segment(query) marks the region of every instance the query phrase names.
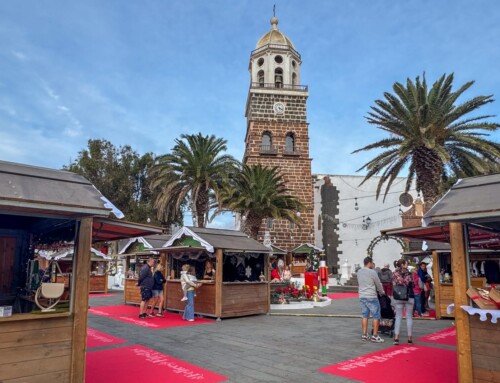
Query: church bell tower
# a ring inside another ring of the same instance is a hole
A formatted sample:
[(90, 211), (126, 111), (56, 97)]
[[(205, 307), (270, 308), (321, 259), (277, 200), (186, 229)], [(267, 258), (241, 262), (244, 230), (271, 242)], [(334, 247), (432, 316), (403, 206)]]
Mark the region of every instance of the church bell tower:
[(243, 162), (249, 165), (260, 163), (264, 166), (276, 166), (280, 169), (287, 186), (292, 192), (307, 207), (307, 211), (300, 213), (304, 222), (300, 226), (291, 224), (285, 220), (270, 220), (263, 222), (259, 235), (262, 239), (267, 230), (270, 234), (273, 244), (288, 251), (303, 243), (314, 243), (313, 217), (313, 187), (311, 173), (311, 159), (309, 153), (309, 141), (306, 103), (308, 96), (308, 87), (300, 84), (301, 57), (291, 40), (278, 29), (278, 19), (273, 16), (270, 21), (272, 29), (263, 35), (251, 53), (249, 67), (251, 82), (246, 107), (247, 128), (245, 139), (246, 146)]

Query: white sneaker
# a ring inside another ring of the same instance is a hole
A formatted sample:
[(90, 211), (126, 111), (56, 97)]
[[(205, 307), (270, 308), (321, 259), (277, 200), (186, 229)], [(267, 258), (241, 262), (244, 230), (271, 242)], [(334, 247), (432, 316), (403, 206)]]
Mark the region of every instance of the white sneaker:
[(383, 343), (384, 341), (385, 340), (381, 338), (381, 337), (377, 335), (378, 336), (371, 336), (370, 341), (376, 343)]
[(423, 317), (428, 317), (431, 315), (427, 312), (425, 312), (420, 315)]
[(193, 322), (194, 322), (194, 319), (189, 319), (186, 321)]
[(187, 297), (183, 297), (180, 301), (186, 301), (189, 299)]

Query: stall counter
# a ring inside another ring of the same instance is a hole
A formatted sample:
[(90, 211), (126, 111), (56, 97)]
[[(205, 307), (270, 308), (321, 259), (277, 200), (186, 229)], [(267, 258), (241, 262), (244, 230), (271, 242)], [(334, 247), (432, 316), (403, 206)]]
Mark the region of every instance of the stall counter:
[(89, 293), (107, 293), (108, 289), (108, 276), (107, 274), (99, 275), (94, 275), (90, 274), (90, 280)]
[(134, 304), (139, 305), (141, 301), (140, 287), (138, 285), (137, 287), (138, 280), (133, 278), (127, 278), (126, 280), (125, 278), (124, 293), (124, 300), (125, 304)]
[[(215, 282), (211, 281), (204, 281), (200, 280), (201, 286), (195, 290), (196, 294), (195, 301), (195, 313), (199, 315), (210, 316), (215, 316)], [(167, 288), (166, 299), (166, 309), (174, 311), (183, 311), (187, 302), (181, 301), (183, 293), (180, 280), (168, 280), (166, 284)]]
[[(226, 282), (222, 283), (221, 318), (233, 317), (258, 314), (266, 314), (269, 310), (268, 296), (269, 292), (269, 284), (266, 282)], [(201, 285), (196, 291), (195, 305), (194, 303), (195, 314), (213, 317), (217, 317), (216, 312), (216, 285), (214, 281), (200, 281)], [(184, 311), (186, 303), (180, 300), (183, 296), (180, 280), (167, 280), (167, 291), (166, 306), (167, 310), (180, 311)]]

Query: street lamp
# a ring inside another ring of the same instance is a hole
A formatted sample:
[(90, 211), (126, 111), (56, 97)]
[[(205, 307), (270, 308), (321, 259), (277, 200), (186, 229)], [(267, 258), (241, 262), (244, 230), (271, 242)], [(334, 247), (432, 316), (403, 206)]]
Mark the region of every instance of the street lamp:
[(363, 216), (363, 221), (362, 228), (363, 230), (367, 230), (369, 227), (372, 221), (370, 217), (367, 217), (366, 220)]

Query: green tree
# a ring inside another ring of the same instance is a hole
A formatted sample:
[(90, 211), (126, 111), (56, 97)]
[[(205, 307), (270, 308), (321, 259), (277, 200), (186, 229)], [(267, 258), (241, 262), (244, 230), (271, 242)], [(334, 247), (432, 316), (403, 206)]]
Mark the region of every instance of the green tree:
[(245, 164), (241, 171), (235, 175), (225, 183), (225, 187), (221, 193), (219, 211), (228, 210), (239, 213), (242, 217), (242, 230), (251, 236), (252, 238), (257, 239), (262, 222), (265, 218), (284, 219), (299, 225), (302, 221), (298, 212), (304, 211), (305, 207), (298, 198), (291, 195), (291, 191), (287, 189), (284, 180), (277, 167), (264, 167), (260, 164), (250, 166)]
[(500, 156), (500, 144), (483, 138), (488, 135), (483, 131), (496, 131), (500, 124), (485, 121), (493, 115), (469, 116), (470, 113), (485, 105), (494, 101), (491, 96), (478, 96), (457, 105), (458, 98), (473, 85), (473, 81), (468, 82), (455, 91), (452, 90), (453, 74), (443, 76), (428, 89), (424, 73), (422, 82), (418, 76), (414, 82), (407, 78), (406, 87), (397, 81), (393, 86), (394, 94), (384, 93), (385, 100), (376, 100), (367, 117), (368, 122), (389, 133), (389, 137), (368, 145), (352, 153), (374, 149), (383, 149), (381, 153), (357, 170), (368, 170), (363, 182), (382, 172), (377, 189), (377, 198), (386, 182), (385, 196), (388, 192), (394, 180), (403, 169), (408, 169), (406, 191), (410, 189), (412, 183), (415, 179), (417, 191), (421, 191), (427, 204), (432, 204), (438, 199), (442, 190), (442, 181), (453, 176), (470, 176), (488, 173), (489, 167), (485, 160), (497, 163)]
[(190, 206), (199, 228), (205, 226), (213, 199), (217, 200), (224, 176), (235, 171), (238, 163), (231, 155), (221, 154), (227, 150), (226, 140), (213, 136), (204, 136), (199, 133), (195, 135), (181, 135), (180, 139), (175, 139), (175, 145), (171, 153), (159, 156), (156, 160), (151, 173), (151, 186), (156, 194), (154, 205), (159, 220), (175, 220), (182, 215), (182, 207)]
[(149, 171), (155, 160), (151, 152), (141, 156), (128, 145), (117, 147), (107, 140), (89, 139), (87, 148), (79, 152), (76, 160), (62, 168), (84, 176), (108, 199), (125, 214), (125, 219), (132, 221), (146, 223), (149, 218), (153, 218), (152, 195), (148, 182)]

